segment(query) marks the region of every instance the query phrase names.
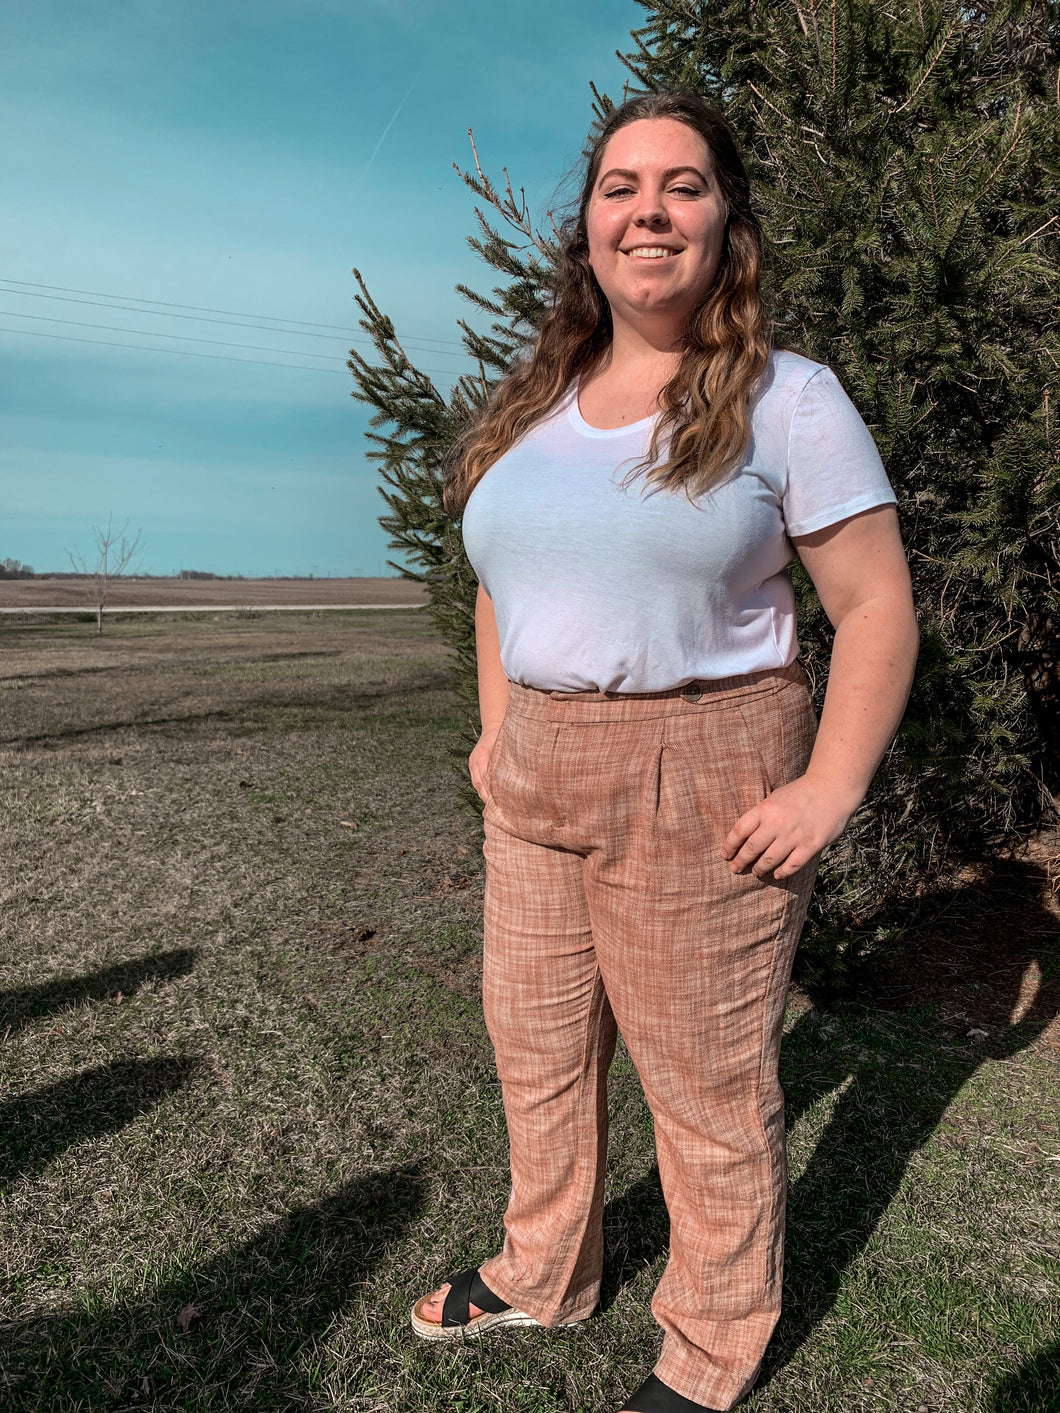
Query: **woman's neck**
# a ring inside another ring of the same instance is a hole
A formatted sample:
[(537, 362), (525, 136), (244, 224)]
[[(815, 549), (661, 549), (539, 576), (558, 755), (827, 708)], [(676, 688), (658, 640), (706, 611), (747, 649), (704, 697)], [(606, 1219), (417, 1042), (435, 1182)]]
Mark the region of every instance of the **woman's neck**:
[(623, 325), (617, 325), (609, 352), (597, 367), (582, 379), (578, 395), (581, 414), (590, 425), (603, 429), (630, 425), (658, 411), (658, 395), (677, 370), (682, 356), (671, 335), (660, 345)]

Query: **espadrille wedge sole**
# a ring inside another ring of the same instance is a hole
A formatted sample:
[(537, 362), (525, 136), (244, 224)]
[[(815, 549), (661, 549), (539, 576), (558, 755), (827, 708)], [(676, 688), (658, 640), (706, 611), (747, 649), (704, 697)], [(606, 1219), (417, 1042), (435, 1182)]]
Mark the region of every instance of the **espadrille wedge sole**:
[[(491, 1291), (482, 1280), (477, 1270), (471, 1269), (450, 1275), (446, 1282), (450, 1287), (444, 1300), (441, 1323), (430, 1321), (423, 1318), (423, 1308), (431, 1296), (425, 1296), (414, 1305), (411, 1312), (411, 1321), (414, 1332), (421, 1338), (434, 1341), (458, 1341), (477, 1338), (493, 1330), (515, 1326), (541, 1326), (535, 1318), (508, 1305)], [(470, 1304), (476, 1305), (483, 1313), (471, 1319)]]
[[(459, 1341), (476, 1338), (495, 1330), (519, 1326), (544, 1328), (536, 1318), (506, 1304), (487, 1287), (476, 1270), (467, 1270), (447, 1277), (450, 1288), (444, 1300), (441, 1323), (423, 1318), (423, 1308), (431, 1296), (423, 1296), (411, 1309), (411, 1322), (414, 1333), (421, 1338), (433, 1341)], [(470, 1315), (471, 1303), (484, 1312), (472, 1319)]]

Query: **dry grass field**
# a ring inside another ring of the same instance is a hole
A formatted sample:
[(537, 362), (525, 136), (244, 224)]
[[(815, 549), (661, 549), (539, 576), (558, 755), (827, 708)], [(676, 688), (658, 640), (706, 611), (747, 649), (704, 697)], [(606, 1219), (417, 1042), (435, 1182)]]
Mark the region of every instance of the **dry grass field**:
[[(425, 593), (419, 584), (397, 577), (330, 579), (193, 580), (154, 578), (114, 579), (108, 590), (108, 613), (126, 608), (163, 607), (190, 610), (223, 605), (235, 609), (265, 608), (278, 605), (345, 606), (376, 604), (415, 606), (425, 602)], [(41, 577), (23, 580), (0, 579), (0, 608), (34, 609), (42, 607), (95, 609), (93, 581), (69, 577), (53, 578)]]
[[(613, 1071), (606, 1277), (601, 1314), (568, 1332), (525, 1331), (441, 1350), (412, 1339), (407, 1307), (453, 1269), (483, 1259), (498, 1243), (507, 1182), (503, 1112), (478, 1002), (482, 869), (475, 822), (454, 807), (447, 658), (423, 613), (117, 620), (99, 640), (84, 622), (0, 620), (0, 1400), (11, 1413), (342, 1410), (363, 1413), (612, 1413), (651, 1364), (658, 1339), (648, 1308), (668, 1242), (648, 1117), (629, 1058), (620, 1052)], [(794, 992), (782, 1064), (791, 1126), (788, 1303), (748, 1413), (1053, 1413), (1060, 1407), (1060, 912), (1046, 852), (976, 870), (931, 905), (919, 930), (880, 959), (853, 998), (827, 1006)]]

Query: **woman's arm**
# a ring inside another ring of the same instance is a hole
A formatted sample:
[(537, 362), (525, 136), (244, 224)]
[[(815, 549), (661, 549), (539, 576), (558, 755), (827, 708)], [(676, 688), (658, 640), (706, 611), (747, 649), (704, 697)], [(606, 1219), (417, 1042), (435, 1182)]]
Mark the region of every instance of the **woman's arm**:
[(722, 852), (733, 872), (786, 878), (795, 873), (841, 833), (861, 801), (902, 717), (912, 681), (919, 641), (908, 569), (893, 505), (876, 508), (794, 541), (800, 558), (811, 577), (835, 632), (827, 689), (817, 739), (805, 775), (777, 789), (738, 820), (723, 842)]
[(486, 777), (490, 755), (505, 714), (509, 692), (509, 684), (501, 664), (498, 632), (492, 602), (480, 584), (477, 593), (475, 613), (476, 647), (479, 704), (482, 729), (480, 737), (469, 758), (472, 783), (480, 798), (486, 799)]

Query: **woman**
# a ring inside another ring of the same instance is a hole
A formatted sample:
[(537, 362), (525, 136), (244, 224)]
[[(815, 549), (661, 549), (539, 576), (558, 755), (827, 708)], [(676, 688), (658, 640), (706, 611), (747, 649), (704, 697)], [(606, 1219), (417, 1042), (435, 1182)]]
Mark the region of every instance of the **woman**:
[[(661, 1177), (671, 1221), (671, 1257), (652, 1304), (665, 1336), (656, 1369), (622, 1407), (630, 1413), (729, 1409), (752, 1385), (780, 1308), (785, 1183), (783, 1109), (776, 1064), (790, 966), (820, 851), (840, 834), (862, 798), (905, 707), (918, 637), (891, 489), (865, 426), (827, 367), (767, 349), (758, 282), (762, 243), (741, 161), (725, 122), (692, 95), (670, 93), (634, 98), (612, 113), (591, 154), (575, 226), (563, 248), (560, 291), (531, 360), (504, 383), (466, 442), (449, 490), (480, 585), (476, 617), (482, 732), (469, 763), (484, 809), (487, 867), (484, 1002), (503, 1087), (513, 1180), (503, 1252), (414, 1306), (415, 1332), (430, 1339), (461, 1338), (508, 1324), (566, 1325), (589, 1317), (597, 1303), (601, 1270), (607, 1071), (620, 1027), (653, 1113)], [(827, 695), (817, 736), (805, 680), (797, 664), (791, 587), (783, 572), (795, 547), (836, 630)]]

